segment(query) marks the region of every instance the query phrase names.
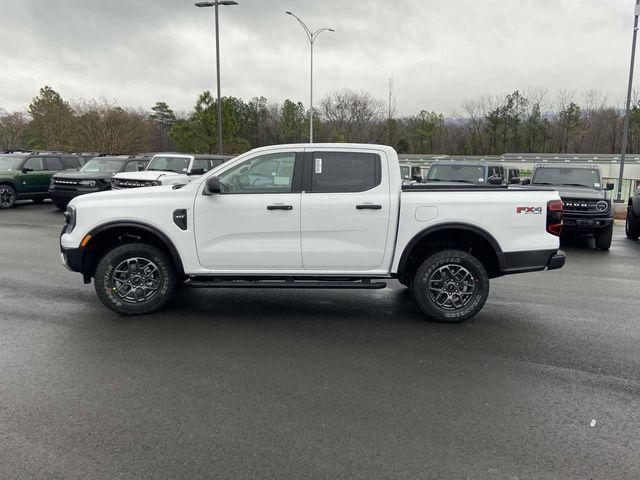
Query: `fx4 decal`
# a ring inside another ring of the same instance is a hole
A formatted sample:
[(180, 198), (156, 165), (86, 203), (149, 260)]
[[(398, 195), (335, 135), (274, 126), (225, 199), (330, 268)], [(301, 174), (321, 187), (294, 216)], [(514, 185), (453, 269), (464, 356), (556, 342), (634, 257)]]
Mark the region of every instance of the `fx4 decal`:
[(541, 207), (517, 207), (516, 209), (516, 213), (519, 214), (531, 214), (538, 215), (543, 213), (543, 208)]

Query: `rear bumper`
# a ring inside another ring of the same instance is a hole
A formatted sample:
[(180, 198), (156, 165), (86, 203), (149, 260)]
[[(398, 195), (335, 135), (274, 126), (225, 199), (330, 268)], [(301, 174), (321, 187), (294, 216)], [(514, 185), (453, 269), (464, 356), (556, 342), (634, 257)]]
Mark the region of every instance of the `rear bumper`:
[(505, 252), (498, 253), (498, 262), (501, 275), (539, 271), (546, 270), (552, 270), (562, 268), (566, 260), (566, 254), (561, 250), (541, 250), (537, 251)]

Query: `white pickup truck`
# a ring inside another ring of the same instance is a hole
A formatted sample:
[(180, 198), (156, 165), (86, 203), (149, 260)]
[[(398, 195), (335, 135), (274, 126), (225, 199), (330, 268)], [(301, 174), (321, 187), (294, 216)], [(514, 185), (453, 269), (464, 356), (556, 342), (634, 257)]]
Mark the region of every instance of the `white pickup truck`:
[(115, 174), (111, 180), (111, 188), (116, 189), (136, 188), (153, 186), (185, 184), (195, 179), (224, 162), (224, 158), (219, 156), (163, 153), (154, 155), (144, 171), (132, 172), (123, 172)]
[(163, 307), (179, 281), (191, 287), (222, 288), (385, 288), (384, 279), (396, 278), (411, 290), (420, 309), (433, 320), (461, 322), (479, 313), (489, 294), (489, 279), (507, 274), (561, 268), (566, 260), (558, 239), (562, 226), (562, 204), (556, 190), (509, 190), (506, 186), (474, 185), (419, 185), (402, 187), (397, 152), (386, 146), (345, 144), (306, 144), (271, 146), (250, 151), (185, 185), (102, 192), (73, 198), (65, 215), (67, 223), (60, 239), (63, 262), (69, 269), (81, 273), (88, 284), (93, 277), (97, 294), (106, 307), (124, 315), (149, 313)]

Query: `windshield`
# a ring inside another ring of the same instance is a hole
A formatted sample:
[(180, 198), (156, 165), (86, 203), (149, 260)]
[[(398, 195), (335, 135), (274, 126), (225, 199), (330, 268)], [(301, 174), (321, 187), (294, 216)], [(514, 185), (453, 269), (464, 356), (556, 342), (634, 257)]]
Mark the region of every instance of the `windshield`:
[(123, 162), (118, 160), (98, 159), (92, 159), (85, 164), (79, 171), (85, 173), (114, 173), (118, 172), (122, 169)]
[(24, 159), (24, 157), (16, 156), (8, 156), (2, 155), (0, 158), (0, 171), (11, 171), (16, 170)]
[(481, 183), (485, 182), (485, 169), (483, 166), (465, 165), (433, 165), (430, 169), (426, 179), (429, 181), (456, 181), (477, 183)]
[(186, 157), (157, 156), (152, 159), (147, 168), (148, 171), (170, 171), (176, 173), (183, 174), (187, 174), (190, 161), (190, 158)]
[(589, 188), (597, 188), (601, 187), (601, 182), (600, 173), (597, 169), (577, 168), (545, 168), (536, 169), (533, 176), (532, 184), (541, 184), (575, 186), (583, 186)]

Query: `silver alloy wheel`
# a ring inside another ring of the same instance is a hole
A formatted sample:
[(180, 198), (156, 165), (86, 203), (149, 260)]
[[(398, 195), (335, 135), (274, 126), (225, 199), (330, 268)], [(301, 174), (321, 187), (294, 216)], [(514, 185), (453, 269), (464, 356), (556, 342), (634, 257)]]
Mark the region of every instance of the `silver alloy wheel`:
[(472, 274), (465, 268), (460, 265), (454, 264), (447, 264), (434, 271), (429, 278), (427, 290), (433, 302), (445, 310), (456, 310), (467, 305), (472, 298), (476, 289), (475, 280)]
[(12, 189), (7, 187), (0, 187), (0, 206), (5, 207), (3, 208), (10, 207), (15, 201), (14, 197), (14, 193)]
[(160, 286), (160, 271), (157, 265), (149, 260), (141, 257), (133, 257), (122, 261), (113, 271), (111, 275), (112, 289), (117, 296), (126, 302), (131, 303), (138, 303), (146, 301), (153, 297), (157, 292)]

